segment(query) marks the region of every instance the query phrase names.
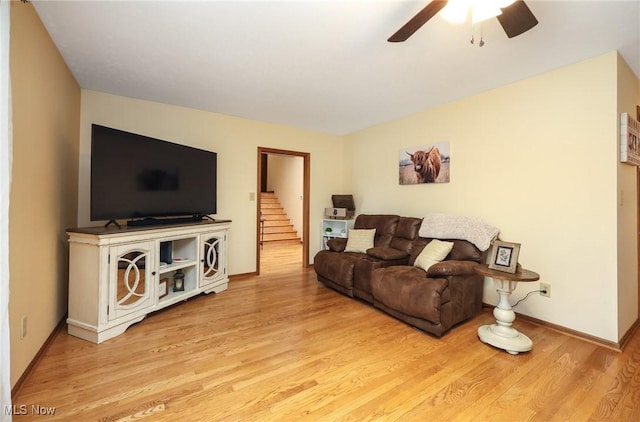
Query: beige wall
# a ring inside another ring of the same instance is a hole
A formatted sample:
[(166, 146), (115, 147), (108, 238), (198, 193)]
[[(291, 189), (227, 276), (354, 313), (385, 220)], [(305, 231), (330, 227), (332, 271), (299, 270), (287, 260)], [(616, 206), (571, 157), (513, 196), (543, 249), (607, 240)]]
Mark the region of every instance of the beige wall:
[[(387, 212), (416, 216), (437, 212), (476, 216), (500, 228), (502, 240), (522, 243), (520, 261), (525, 267), (541, 273), (541, 281), (551, 284), (551, 298), (533, 296), (515, 308), (518, 312), (611, 341), (619, 341), (618, 316), (618, 279), (636, 277), (633, 262), (618, 263), (618, 190), (617, 71), (618, 55), (614, 52), (365, 130), (347, 137), (346, 179), (350, 181), (359, 212)], [(400, 186), (398, 182), (398, 153), (400, 148), (450, 141), (451, 153), (451, 182), (447, 184)], [(635, 185), (624, 175), (625, 213), (635, 214)], [(517, 299), (537, 288), (539, 283), (521, 283), (514, 294)], [(484, 294), (484, 301), (495, 305), (498, 296), (487, 281)], [(623, 319), (626, 327), (638, 316), (631, 308)], [(625, 221), (622, 230), (635, 230), (635, 222)], [(620, 244), (635, 251), (635, 245), (625, 239)]]
[[(622, 337), (638, 318), (638, 236), (637, 223), (638, 219), (637, 172), (637, 166), (619, 163), (618, 168), (618, 263), (618, 336)], [(636, 114), (636, 105), (640, 105), (640, 82), (622, 58), (618, 56), (618, 97), (616, 118), (625, 111), (635, 118)]]
[[(13, 158), (9, 232), (10, 278), (11, 382), (13, 386), (66, 312), (68, 253), (65, 229), (74, 225), (77, 217), (77, 180), (80, 103), (80, 89), (40, 21), (31, 4), (11, 2), (11, 32), (10, 59), (13, 129)], [(22, 317), (27, 317), (27, 336), (20, 340), (20, 325)]]
[[(343, 186), (342, 164), (341, 157), (337, 161), (333, 153), (337, 149), (342, 151), (344, 141), (340, 137), (180, 107), (83, 90), (80, 132), (80, 159), (78, 224), (82, 226), (99, 224), (89, 221), (90, 126), (94, 123), (213, 151), (218, 152), (218, 212), (215, 218), (233, 220), (230, 231), (229, 254), (229, 270), (231, 275), (254, 272), (256, 268), (256, 225), (257, 201), (251, 200), (249, 194), (259, 192), (257, 184), (257, 150), (258, 146), (311, 153), (311, 168), (310, 228), (319, 227), (323, 209), (331, 205), (331, 194)], [(310, 231), (310, 257), (314, 256), (320, 246), (319, 229)]]

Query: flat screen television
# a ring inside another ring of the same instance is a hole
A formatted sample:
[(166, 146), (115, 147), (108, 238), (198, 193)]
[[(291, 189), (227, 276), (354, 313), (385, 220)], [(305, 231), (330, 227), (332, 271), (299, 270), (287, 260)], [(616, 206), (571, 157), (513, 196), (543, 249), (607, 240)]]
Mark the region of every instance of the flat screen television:
[(129, 219), (128, 225), (157, 224), (191, 220), (200, 220), (204, 217), (217, 212), (217, 154), (212, 152), (99, 125), (92, 124), (91, 147), (90, 216), (92, 221), (108, 220), (114, 222), (118, 219)]

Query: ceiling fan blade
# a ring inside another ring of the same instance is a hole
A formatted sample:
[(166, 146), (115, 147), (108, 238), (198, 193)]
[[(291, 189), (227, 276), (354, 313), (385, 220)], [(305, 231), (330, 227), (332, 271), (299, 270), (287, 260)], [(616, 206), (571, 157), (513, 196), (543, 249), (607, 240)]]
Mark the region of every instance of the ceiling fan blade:
[(538, 21), (529, 8), (524, 2), (523, 0), (518, 0), (506, 8), (502, 8), (502, 14), (497, 16), (497, 18), (509, 38), (512, 38), (521, 34), (529, 30), (538, 24)]
[(411, 19), (387, 40), (390, 42), (402, 42), (408, 39), (412, 35), (437, 13), (447, 4), (447, 0), (435, 0), (430, 3)]

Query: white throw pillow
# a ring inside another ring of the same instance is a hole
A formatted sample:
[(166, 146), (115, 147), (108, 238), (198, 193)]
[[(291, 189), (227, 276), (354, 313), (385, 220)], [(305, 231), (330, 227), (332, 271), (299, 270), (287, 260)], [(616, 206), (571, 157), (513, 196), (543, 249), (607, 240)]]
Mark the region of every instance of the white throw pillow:
[(449, 242), (441, 241), (437, 239), (433, 239), (430, 243), (428, 243), (415, 260), (414, 265), (415, 266), (427, 271), (432, 265), (445, 259), (452, 249), (454, 244), (453, 242)]
[(345, 252), (353, 252), (366, 253), (366, 250), (374, 247), (374, 240), (376, 229), (350, 229), (348, 235), (347, 243), (345, 248)]

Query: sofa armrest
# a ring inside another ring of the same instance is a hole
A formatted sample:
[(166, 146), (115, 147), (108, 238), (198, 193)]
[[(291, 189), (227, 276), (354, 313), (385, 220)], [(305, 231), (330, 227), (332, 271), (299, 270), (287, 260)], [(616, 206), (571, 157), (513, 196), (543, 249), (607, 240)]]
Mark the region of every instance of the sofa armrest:
[(409, 253), (394, 248), (388, 247), (376, 247), (366, 250), (367, 255), (384, 261), (390, 261), (401, 260), (409, 257)]
[(327, 246), (330, 251), (335, 252), (342, 252), (345, 250), (347, 242), (347, 238), (332, 238), (327, 241)]
[(435, 264), (430, 267), (427, 272), (427, 277), (434, 277), (466, 275), (474, 275), (474, 268), (479, 264), (474, 261), (450, 260), (446, 260)]

